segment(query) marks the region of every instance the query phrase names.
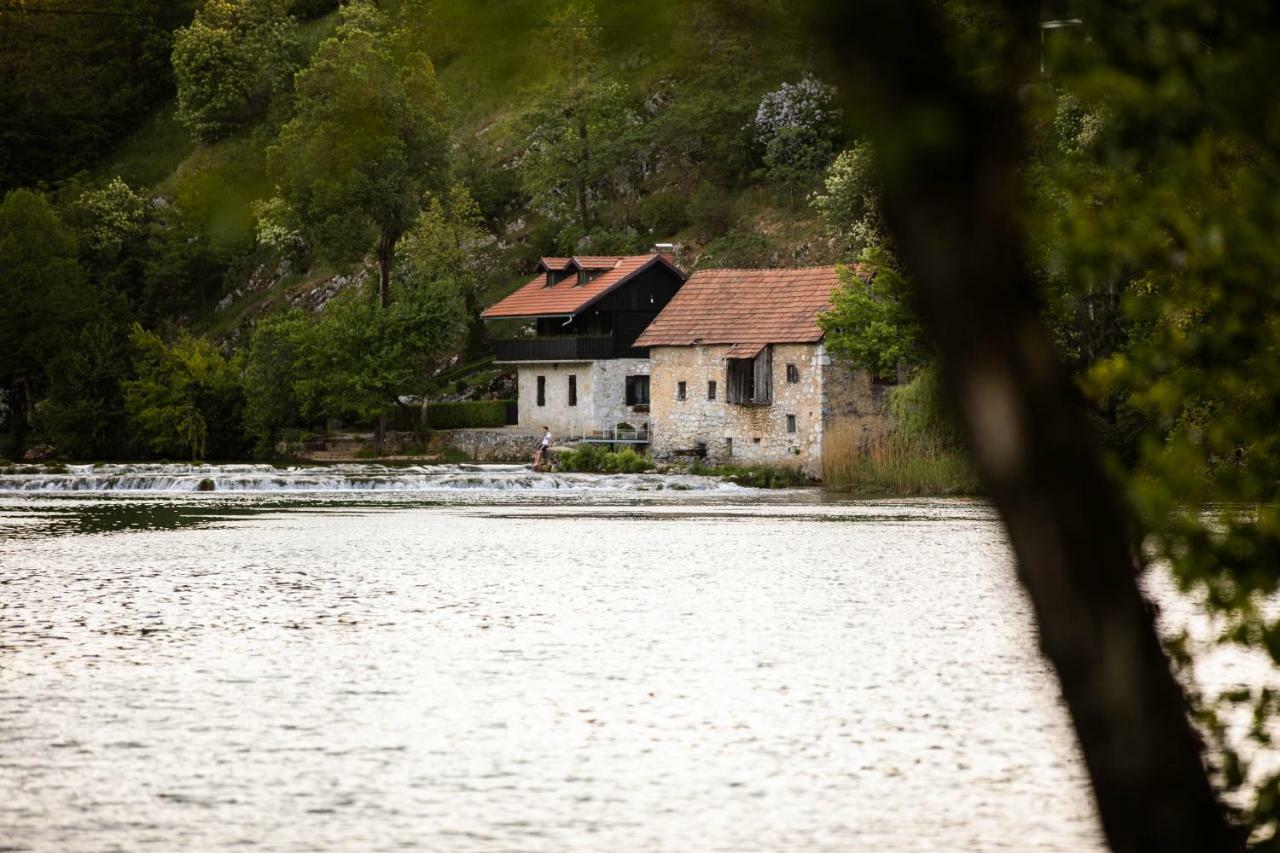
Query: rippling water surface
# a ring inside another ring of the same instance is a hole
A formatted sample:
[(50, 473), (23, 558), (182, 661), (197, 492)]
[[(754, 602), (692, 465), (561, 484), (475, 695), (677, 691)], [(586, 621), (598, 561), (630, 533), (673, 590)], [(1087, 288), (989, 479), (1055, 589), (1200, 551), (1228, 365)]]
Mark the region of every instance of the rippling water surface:
[(1036, 651), (1028, 607), (1017, 587), (999, 527), (983, 504), (965, 502), (838, 503), (810, 491), (768, 494), (656, 477), (641, 491), (635, 481), (456, 489), (186, 494), (26, 491), (0, 495), (0, 847), (6, 850), (153, 850), (712, 851), (1095, 850), (1103, 846), (1084, 774), (1052, 676)]

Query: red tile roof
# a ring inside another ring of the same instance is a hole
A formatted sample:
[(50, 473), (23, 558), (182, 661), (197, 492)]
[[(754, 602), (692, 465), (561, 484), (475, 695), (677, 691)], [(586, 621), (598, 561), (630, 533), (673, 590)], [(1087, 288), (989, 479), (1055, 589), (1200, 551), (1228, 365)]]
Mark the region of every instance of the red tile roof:
[[(659, 254), (613, 257), (588, 257), (571, 259), (587, 270), (604, 270), (581, 286), (574, 275), (550, 287), (546, 285), (546, 275), (540, 275), (480, 314), (485, 319), (526, 318), (541, 316), (568, 316), (580, 312), (640, 272), (655, 264), (664, 264), (684, 278), (684, 273)], [(545, 261), (559, 260), (549, 258)]]
[(817, 323), (818, 314), (830, 308), (830, 298), (841, 282), (835, 266), (816, 268), (768, 270), (718, 269), (700, 271), (691, 276), (672, 300), (634, 343), (636, 347), (732, 344), (731, 357), (752, 357), (767, 344), (817, 342), (824, 335)]
[(546, 271), (548, 270), (561, 271), (568, 269), (571, 262), (571, 258), (559, 257), (541, 257), (537, 268)]

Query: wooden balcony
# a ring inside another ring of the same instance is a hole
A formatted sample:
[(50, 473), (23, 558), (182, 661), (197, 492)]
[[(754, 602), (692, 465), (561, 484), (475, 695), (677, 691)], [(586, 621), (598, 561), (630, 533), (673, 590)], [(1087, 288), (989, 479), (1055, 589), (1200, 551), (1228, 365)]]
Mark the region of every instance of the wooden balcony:
[(615, 345), (613, 336), (569, 336), (565, 335), (501, 340), (494, 340), (495, 360), (499, 362), (517, 362), (580, 361), (616, 358), (623, 353), (615, 353)]

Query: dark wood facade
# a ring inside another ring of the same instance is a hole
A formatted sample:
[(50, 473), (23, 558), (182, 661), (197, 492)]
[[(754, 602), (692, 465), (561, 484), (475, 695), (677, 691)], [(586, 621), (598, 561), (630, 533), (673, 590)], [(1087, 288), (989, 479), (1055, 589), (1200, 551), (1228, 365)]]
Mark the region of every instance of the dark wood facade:
[[(590, 360), (620, 358), (648, 358), (648, 349), (633, 347), (634, 342), (675, 295), (684, 280), (665, 264), (655, 264), (640, 272), (577, 314), (570, 316), (549, 316), (536, 318), (536, 337), (494, 342), (497, 361), (514, 361)], [(561, 281), (556, 287), (573, 286)]]

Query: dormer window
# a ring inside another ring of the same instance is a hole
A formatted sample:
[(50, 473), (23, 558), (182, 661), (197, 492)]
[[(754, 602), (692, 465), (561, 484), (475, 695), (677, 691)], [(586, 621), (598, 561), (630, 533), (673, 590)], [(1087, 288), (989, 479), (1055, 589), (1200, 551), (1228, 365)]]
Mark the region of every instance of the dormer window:
[(555, 274), (553, 270), (548, 270), (546, 274), (546, 287), (552, 287), (555, 283)]
[(577, 273), (577, 281), (578, 287), (588, 282), (589, 278), (588, 272), (584, 269), (580, 268)]

